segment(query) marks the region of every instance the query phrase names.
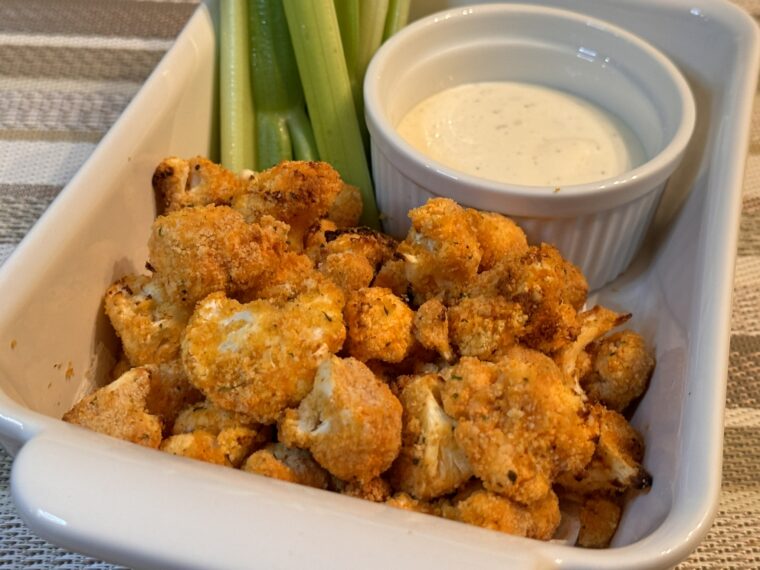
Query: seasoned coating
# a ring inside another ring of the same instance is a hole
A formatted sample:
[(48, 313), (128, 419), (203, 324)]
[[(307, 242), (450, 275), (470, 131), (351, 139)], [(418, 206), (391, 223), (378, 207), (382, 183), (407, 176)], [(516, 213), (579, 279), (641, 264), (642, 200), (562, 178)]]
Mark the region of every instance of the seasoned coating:
[(114, 381), (82, 399), (63, 415), (63, 421), (82, 426), (97, 432), (152, 448), (158, 448), (162, 437), (162, 421), (156, 416), (146, 412), (146, 401), (150, 387), (150, 368), (138, 367), (130, 370)]
[(381, 265), (371, 286), (388, 288), (400, 298), (405, 299), (409, 298), (410, 285), (406, 275), (406, 264), (403, 258), (399, 258), (393, 257)]
[(545, 496), (526, 506), (482, 488), (478, 483), (456, 496), (450, 503), (442, 503), (442, 515), (446, 518), (514, 535), (543, 540), (551, 540), (561, 520), (558, 498), (550, 488)]
[(591, 412), (600, 426), (600, 434), (590, 463), (580, 472), (563, 474), (557, 481), (570, 495), (585, 496), (598, 493), (612, 495), (623, 492), (627, 489), (646, 490), (651, 487), (652, 477), (641, 464), (644, 452), (643, 440), (640, 434), (617, 412), (607, 409), (600, 405), (594, 405)]
[(189, 207), (203, 206), (211, 204), (222, 205), (229, 205), (234, 197), (245, 192), (247, 182), (235, 174), (203, 157), (197, 156), (188, 160), (175, 157), (169, 157), (162, 161), (155, 170), (152, 179), (153, 188), (166, 213)]
[(652, 352), (647, 346), (642, 336), (632, 331), (623, 331), (611, 335), (601, 340), (592, 350), (592, 372), (581, 379), (581, 385), (591, 401), (601, 403), (610, 409), (622, 412), (645, 391), (655, 366), (655, 360)]
[(445, 382), (441, 392), (444, 410), (458, 422), (455, 429), (456, 439), (465, 451), (475, 473), (483, 482), (486, 488), (524, 504), (529, 504), (545, 496), (559, 473), (579, 473), (588, 463), (594, 451), (593, 439), (598, 433), (585, 412), (581, 398), (564, 382), (562, 374), (552, 360), (539, 352), (514, 345), (504, 357), (493, 363), (466, 357), (442, 372)]
[(374, 359), (389, 362), (400, 362), (409, 354), (414, 342), (412, 327), (414, 313), (404, 302), (387, 289), (372, 287), (367, 287), (349, 294), (344, 310), (344, 314), (347, 331), (345, 349), (348, 354), (362, 361)]
[(385, 502), (390, 498), (392, 491), (390, 484), (381, 477), (376, 477), (368, 481), (362, 482), (357, 480), (346, 482), (333, 477), (331, 488), (341, 494), (353, 497), (380, 503)]
[(297, 409), (288, 409), (278, 424), (280, 440), (286, 445), (309, 449), (317, 462), (340, 480), (368, 482), (386, 470), (397, 456), (401, 443), (401, 404), (386, 385), (376, 378), (364, 364), (353, 358), (342, 359), (332, 355), (319, 366), (312, 390)]
[(454, 491), (472, 476), (472, 468), (462, 448), (454, 436), (455, 421), (444, 412), (441, 402), (441, 390), (444, 381), (438, 374), (426, 374), (408, 378), (398, 383), (402, 386), (399, 396), (403, 409), (402, 446), (398, 457), (388, 472), (388, 478), (395, 490), (406, 492), (418, 499), (428, 500)]
[(507, 349), (516, 343), (518, 338), (524, 334), (527, 318), (520, 304), (508, 301), (500, 296), (488, 297), (477, 296), (464, 298), (448, 309), (450, 340), (462, 356), (471, 356), (486, 360), (492, 360), (505, 353)]
[(344, 186), (339, 174), (333, 167), (324, 162), (284, 161), (267, 170), (254, 174), (249, 183), (247, 192), (236, 197), (232, 203), (232, 207), (242, 213), (247, 222), (256, 222), (267, 215), (286, 223), (290, 226), (288, 242), (295, 251), (300, 251), (303, 247), (304, 236), (309, 228), (319, 219), (327, 215), (329, 210)]
[(311, 389), (317, 365), (330, 354), (339, 350), (345, 338), (345, 329), (342, 316), (343, 296), (338, 288), (324, 280), (291, 301), (281, 303), (265, 300), (259, 300), (244, 304), (227, 298), (221, 293), (212, 294), (198, 304), (185, 332), (182, 343), (183, 362), (191, 382), (219, 407), (248, 414), (261, 423), (274, 423), (283, 408), (297, 405)]
[(619, 313), (598, 305), (579, 314), (577, 320), (579, 327), (579, 332), (575, 340), (561, 348), (554, 356), (555, 361), (565, 375), (569, 382), (576, 385), (587, 366), (584, 354), (587, 347), (600, 338), (612, 329), (624, 323), (630, 319), (631, 315)]
[(146, 402), (146, 408), (149, 413), (159, 416), (163, 421), (165, 430), (170, 429), (179, 413), (186, 407), (202, 400), (203, 396), (189, 381), (179, 358), (173, 361), (151, 366), (150, 387)]
[(310, 259), (305, 255), (288, 251), (281, 255), (279, 264), (265, 281), (239, 295), (238, 300), (242, 302), (248, 302), (258, 299), (266, 299), (274, 301), (286, 301), (291, 300), (304, 293), (317, 281), (321, 279), (317, 274)]
[(406, 276), (412, 287), (416, 302), (420, 304), (430, 298), (443, 294), (445, 298), (458, 296), (467, 286), (477, 273), (482, 254), (471, 218), (464, 209), (452, 200), (445, 198), (430, 199), (425, 205), (409, 211), (412, 224), (406, 238), (399, 246), (397, 251), (404, 257)]
[(247, 456), (264, 443), (260, 434), (256, 431), (245, 428), (229, 428), (221, 431), (216, 435), (202, 430), (170, 436), (161, 443), (161, 450), (172, 454), (215, 464), (233, 467), (237, 468)]
[(584, 500), (579, 513), (580, 526), (576, 546), (588, 548), (604, 548), (608, 547), (617, 529), (622, 513), (619, 499), (600, 496), (592, 496)]
[(172, 302), (167, 296), (165, 290), (156, 279), (147, 276), (127, 275), (114, 283), (106, 290), (104, 303), (105, 311), (122, 343), (125, 354), (131, 366), (165, 363), (178, 358), (180, 351), (180, 338), (191, 312), (186, 306)]
[(526, 235), (520, 227), (512, 220), (498, 213), (479, 211), (472, 209), (466, 209), (467, 213), (470, 217), (472, 225), (475, 230), (482, 255), (480, 262), (480, 271), (488, 270), (495, 266), (497, 262), (521, 257), (528, 252), (528, 244)]
[(316, 462), (308, 451), (301, 449), (288, 447), (280, 443), (272, 443), (255, 452), (248, 457), (240, 468), (244, 471), (282, 480), (321, 489), (327, 489), (330, 482), (330, 474)]
[(303, 253), (309, 257), (316, 265), (323, 258), (323, 249), (327, 243), (326, 233), (333, 232), (338, 229), (337, 225), (329, 219), (323, 218), (314, 223), (307, 231), (304, 238), (304, 249)]
[(451, 361), (454, 356), (449, 340), (449, 324), (446, 307), (438, 298), (432, 298), (421, 305), (415, 313), (413, 323), (413, 333), (418, 342), (427, 349), (437, 351), (446, 361)]
[(153, 225), (149, 243), (150, 264), (156, 270), (156, 277), (164, 287), (169, 297), (176, 302), (192, 307), (195, 303), (210, 293), (221, 291), (231, 295), (251, 289), (266, 279), (279, 264), (285, 247), (284, 226), (270, 218), (261, 220), (261, 224), (247, 224), (239, 213), (226, 206), (207, 206), (180, 210), (157, 218)]
[(189, 433), (195, 431), (204, 431), (216, 436), (225, 429), (240, 428), (248, 428), (254, 430), (259, 430), (268, 435), (268, 431), (251, 417), (245, 414), (220, 408), (207, 399), (184, 408), (179, 414), (174, 422), (172, 430), (173, 434)]
[(413, 498), (408, 494), (403, 492), (396, 493), (386, 501), (385, 504), (399, 509), (437, 516), (441, 516), (441, 509), (439, 505), (430, 503)]
[(331, 220), (339, 228), (348, 228), (357, 226), (363, 209), (363, 201), (359, 189), (355, 186), (344, 183), (327, 213), (327, 219)]

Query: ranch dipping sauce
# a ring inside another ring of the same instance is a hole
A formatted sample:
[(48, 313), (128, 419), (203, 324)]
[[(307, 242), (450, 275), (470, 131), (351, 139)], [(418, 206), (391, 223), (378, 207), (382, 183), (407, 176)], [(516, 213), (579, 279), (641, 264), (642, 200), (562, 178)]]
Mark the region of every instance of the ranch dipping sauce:
[(461, 85), (444, 90), (422, 101), (403, 117), (397, 128), (401, 137), (425, 155), (449, 167), (468, 174), (501, 182), (530, 186), (560, 186), (587, 183), (615, 176), (644, 163), (644, 153), (640, 143), (630, 129), (614, 116), (585, 100), (564, 92), (541, 86), (515, 82), (480, 82)]

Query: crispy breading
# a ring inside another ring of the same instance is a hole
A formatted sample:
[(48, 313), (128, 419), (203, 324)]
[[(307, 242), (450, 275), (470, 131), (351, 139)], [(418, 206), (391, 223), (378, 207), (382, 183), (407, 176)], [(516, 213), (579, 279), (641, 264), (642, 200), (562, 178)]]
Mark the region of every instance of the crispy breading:
[(414, 314), (413, 333), (418, 342), (425, 348), (437, 351), (446, 361), (451, 361), (454, 356), (449, 340), (449, 323), (446, 306), (438, 299), (433, 297), (421, 305)]
[(557, 481), (566, 492), (577, 497), (587, 496), (597, 493), (612, 495), (623, 492), (627, 489), (640, 490), (648, 490), (652, 483), (652, 477), (641, 464), (644, 453), (643, 438), (627, 421), (621, 414), (597, 404), (593, 406), (591, 412), (600, 427), (600, 434), (591, 460), (582, 471), (562, 474)]
[(527, 505), (546, 495), (559, 473), (579, 473), (588, 463), (594, 451), (594, 438), (598, 433), (585, 410), (582, 400), (564, 381), (562, 374), (553, 361), (539, 352), (515, 345), (497, 362), (485, 362), (465, 356), (457, 364), (441, 371), (445, 382), (441, 392), (444, 410), (457, 421), (455, 436), (467, 455), (476, 476), (483, 480), (485, 487)]
[(412, 328), (414, 313), (404, 302), (387, 289), (372, 287), (368, 287), (349, 293), (344, 310), (344, 316), (347, 329), (345, 349), (349, 355), (363, 361), (374, 359), (389, 362), (400, 362), (408, 355), (414, 343)]
[(576, 543), (577, 546), (588, 548), (604, 548), (608, 547), (617, 529), (622, 513), (620, 499), (602, 496), (592, 496), (584, 500), (579, 513), (580, 528)]
[(202, 400), (203, 396), (189, 381), (179, 358), (175, 360), (151, 366), (150, 387), (146, 402), (146, 409), (150, 413), (161, 417), (165, 430), (170, 430), (178, 414), (186, 407)]
[(164, 212), (170, 212), (187, 207), (203, 206), (211, 204), (222, 205), (229, 205), (234, 197), (245, 192), (247, 185), (247, 181), (235, 174), (203, 157), (197, 156), (188, 160), (175, 157), (169, 157), (162, 161), (155, 170), (152, 179), (153, 189), (164, 207)]
[(406, 299), (409, 297), (410, 285), (406, 275), (405, 267), (406, 265), (404, 259), (393, 257), (382, 264), (375, 277), (371, 286), (388, 288), (396, 294), (399, 298)]
[(359, 189), (355, 186), (344, 183), (328, 211), (327, 218), (335, 223), (338, 228), (348, 228), (357, 226), (363, 209), (363, 201)]
[(327, 489), (330, 483), (330, 474), (318, 464), (307, 450), (289, 447), (279, 443), (272, 443), (255, 452), (248, 457), (241, 467), (243, 471), (254, 473), (281, 480), (322, 489)]
[(482, 254), (479, 267), (480, 271), (487, 270), (495, 266), (497, 262), (522, 257), (528, 250), (527, 237), (521, 228), (512, 220), (498, 213), (480, 211), (472, 209), (466, 209), (467, 213), (470, 217), (472, 225), (475, 230)]
[(173, 435), (165, 439), (161, 444), (160, 449), (172, 454), (215, 464), (238, 468), (243, 460), (264, 443), (258, 432), (245, 428), (230, 428), (222, 430), (219, 434), (215, 435), (202, 430)]
[(82, 426), (97, 432), (152, 448), (158, 448), (162, 437), (162, 424), (160, 418), (146, 412), (146, 401), (150, 387), (151, 369), (144, 367), (138, 367), (130, 370), (114, 381), (82, 399), (62, 416), (64, 421)]
[(416, 499), (408, 494), (403, 492), (397, 492), (384, 503), (387, 505), (404, 510), (417, 512), (437, 516), (441, 516), (441, 510), (439, 505)]
[(172, 427), (172, 434), (189, 433), (195, 431), (204, 431), (216, 435), (226, 429), (242, 427), (264, 432), (268, 437), (269, 432), (266, 428), (255, 421), (252, 417), (242, 413), (228, 410), (218, 407), (208, 400), (204, 400), (185, 407), (178, 415)]
[(477, 483), (459, 494), (449, 503), (442, 503), (442, 515), (446, 518), (514, 535), (544, 540), (551, 540), (561, 520), (558, 498), (550, 488), (545, 496), (526, 506), (487, 490)]
[(387, 501), (393, 492), (390, 485), (384, 478), (377, 477), (365, 482), (356, 480), (348, 482), (333, 477), (331, 484), (332, 489), (341, 494), (353, 497), (380, 503)]
[(268, 215), (288, 224), (290, 228), (288, 242), (296, 252), (302, 249), (306, 232), (317, 220), (327, 215), (329, 210), (344, 187), (343, 183), (337, 171), (326, 162), (284, 161), (269, 169), (255, 174), (249, 181), (247, 192), (236, 197), (232, 203), (232, 207), (243, 214), (247, 222), (256, 222), (263, 216)]
[(322, 259), (323, 255), (322, 250), (327, 243), (326, 232), (333, 232), (338, 229), (336, 224), (331, 220), (324, 218), (314, 223), (307, 231), (304, 238), (304, 249), (303, 253), (309, 257), (315, 265)]
[(630, 404), (642, 395), (646, 389), (655, 366), (655, 358), (642, 336), (632, 331), (624, 331), (607, 336), (591, 348), (592, 371), (581, 379), (581, 385), (592, 402), (600, 402), (610, 409), (622, 412), (628, 408)]
[(342, 347), (345, 335), (342, 312), (344, 297), (337, 287), (325, 280), (315, 283), (314, 287), (290, 301), (279, 303), (267, 300), (258, 300), (245, 304), (226, 298), (220, 293), (210, 295), (198, 304), (185, 332), (182, 343), (183, 362), (191, 382), (219, 407), (248, 414), (261, 423), (273, 423), (284, 408), (297, 405), (311, 389), (317, 364)]
[(472, 356), (485, 360), (491, 360), (500, 356), (510, 347), (516, 343), (518, 338), (524, 334), (527, 317), (520, 304), (508, 301), (500, 296), (486, 297), (476, 296), (461, 299), (448, 309), (449, 323), (449, 338), (462, 356)]
[(296, 409), (288, 409), (278, 423), (280, 441), (287, 445), (309, 449), (317, 462), (338, 478), (347, 481), (368, 482), (387, 469), (397, 456), (401, 443), (401, 404), (386, 385), (382, 382), (361, 362), (353, 358), (342, 359), (332, 355), (319, 366), (312, 390)]
[(258, 299), (268, 299), (274, 301), (288, 301), (307, 291), (310, 286), (320, 278), (316, 273), (312, 261), (305, 255), (288, 251), (281, 255), (279, 263), (270, 275), (255, 287), (244, 292), (237, 296), (238, 300), (242, 302), (248, 302)]
[(456, 440), (454, 433), (455, 422), (442, 408), (440, 392), (444, 381), (437, 373), (410, 377), (400, 381), (401, 390), (399, 396), (403, 409), (402, 446), (399, 455), (388, 473), (389, 480), (395, 490), (406, 492), (418, 499), (428, 500), (454, 491), (472, 476), (472, 468), (462, 448)]
[(445, 298), (456, 297), (463, 291), (477, 274), (482, 255), (475, 230), (471, 218), (464, 209), (452, 200), (445, 198), (435, 198), (409, 212), (412, 225), (405, 240), (399, 244), (397, 251), (405, 258), (405, 273), (414, 293), (416, 302), (420, 304), (428, 299), (441, 295)]
[(261, 224), (247, 224), (239, 213), (226, 206), (206, 206), (179, 210), (157, 218), (153, 225), (149, 243), (150, 264), (156, 271), (155, 276), (164, 287), (169, 297), (176, 302), (191, 307), (198, 301), (210, 293), (223, 291), (229, 295), (245, 292), (264, 282), (280, 263), (285, 247), (284, 226), (270, 218), (261, 220)]
[(114, 329), (121, 340), (125, 355), (132, 366), (137, 366), (167, 362), (178, 358), (180, 351), (180, 338), (191, 312), (185, 305), (172, 302), (157, 279), (147, 276), (127, 275), (114, 283), (106, 290), (104, 301), (105, 311)]

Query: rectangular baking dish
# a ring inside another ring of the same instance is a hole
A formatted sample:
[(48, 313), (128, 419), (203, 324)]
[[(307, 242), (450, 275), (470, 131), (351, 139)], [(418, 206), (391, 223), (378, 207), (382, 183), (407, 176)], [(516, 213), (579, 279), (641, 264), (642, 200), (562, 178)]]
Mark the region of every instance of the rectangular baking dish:
[[(140, 272), (146, 259), (149, 229), (156, 210), (149, 179), (156, 164), (167, 155), (213, 154), (215, 53), (213, 1), (199, 7), (176, 43), (86, 163), (0, 270), (0, 441), (15, 457), (11, 490), (20, 514), (38, 535), (70, 549), (135, 568), (443, 568), (646, 568), (671, 566), (688, 556), (709, 529), (719, 497), (732, 284), (744, 164), (758, 63), (758, 33), (751, 18), (723, 0), (545, 0), (539, 3), (569, 8), (611, 21), (644, 37), (670, 56), (687, 76), (698, 103), (698, 127), (684, 163), (670, 182), (643, 250), (629, 271), (591, 299), (634, 312), (633, 326), (655, 344), (658, 364), (651, 386), (632, 421), (647, 439), (645, 465), (654, 477), (653, 489), (629, 503), (611, 550), (586, 551), (559, 543), (540, 543), (179, 458), (95, 434), (61, 422), (59, 416), (101, 380), (112, 363), (116, 341), (102, 312), (102, 296), (106, 286), (125, 273)], [(413, 16), (459, 2), (415, 0)]]

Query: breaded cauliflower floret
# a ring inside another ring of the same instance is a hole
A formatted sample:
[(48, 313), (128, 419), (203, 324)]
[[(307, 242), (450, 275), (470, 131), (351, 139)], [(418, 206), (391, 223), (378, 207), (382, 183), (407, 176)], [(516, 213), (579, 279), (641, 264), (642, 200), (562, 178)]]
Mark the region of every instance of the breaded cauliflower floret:
[(331, 220), (339, 228), (348, 228), (357, 226), (361, 216), (363, 208), (363, 201), (359, 189), (355, 186), (344, 183), (341, 189), (328, 211), (327, 215), (327, 219)]
[(458, 296), (477, 274), (482, 255), (477, 237), (477, 233), (467, 212), (454, 201), (446, 198), (437, 198), (429, 200), (425, 205), (409, 211), (412, 224), (406, 239), (400, 244), (397, 251), (405, 258), (405, 268), (406, 276), (411, 285), (417, 302), (421, 303), (430, 298), (443, 294), (445, 298)]
[(631, 331), (624, 331), (610, 335), (603, 339), (591, 349), (592, 371), (581, 379), (581, 386), (592, 401), (601, 403), (611, 409), (622, 412), (635, 400), (643, 394), (647, 386), (655, 365), (654, 355), (640, 335)]
[(229, 205), (235, 196), (242, 194), (246, 188), (246, 182), (237, 175), (203, 157), (198, 156), (187, 160), (172, 156), (164, 159), (155, 170), (152, 179), (153, 188), (159, 198), (163, 203), (165, 212), (170, 212), (187, 207), (203, 206), (211, 204), (222, 205)]
[(517, 342), (517, 338), (523, 334), (527, 317), (518, 303), (511, 302), (499, 296), (486, 297), (479, 296), (464, 298), (448, 309), (450, 339), (462, 356), (471, 356), (486, 360), (492, 360), (500, 355)]
[(179, 413), (186, 407), (202, 400), (203, 396), (189, 381), (179, 358), (173, 361), (151, 366), (150, 387), (146, 402), (146, 407), (149, 413), (156, 415), (162, 418), (165, 429), (170, 429)]
[(454, 433), (455, 422), (442, 409), (440, 392), (443, 385), (443, 379), (435, 373), (408, 378), (401, 382), (402, 387), (399, 397), (403, 407), (402, 447), (398, 457), (389, 471), (388, 477), (395, 490), (404, 491), (421, 500), (428, 500), (454, 491), (472, 476), (472, 468), (463, 450), (456, 440)]
[(608, 547), (617, 529), (622, 513), (619, 499), (601, 496), (592, 496), (584, 500), (579, 513), (580, 526), (576, 546), (588, 548), (604, 548)]
[(545, 496), (525, 506), (498, 494), (485, 490), (478, 484), (474, 484), (454, 498), (451, 502), (442, 504), (442, 515), (450, 519), (514, 535), (543, 540), (551, 540), (561, 520), (558, 498), (550, 488)]
[(128, 275), (115, 282), (106, 290), (104, 303), (105, 311), (122, 343), (125, 355), (132, 366), (137, 366), (167, 362), (178, 358), (180, 351), (180, 338), (191, 312), (186, 306), (175, 303), (168, 299), (163, 287), (155, 278), (144, 276)]
[(521, 228), (512, 220), (500, 214), (491, 212), (483, 212), (472, 209), (466, 209), (475, 230), (482, 254), (480, 262), (480, 271), (487, 270), (495, 266), (498, 261), (520, 258), (528, 251), (527, 237)]
[(237, 297), (242, 302), (247, 302), (258, 299), (267, 299), (275, 301), (288, 301), (307, 291), (310, 286), (317, 280), (321, 279), (317, 274), (310, 259), (305, 255), (287, 251), (280, 258), (279, 264), (266, 280)]
[(182, 343), (183, 362), (191, 382), (219, 407), (248, 414), (260, 423), (273, 423), (284, 408), (297, 405), (311, 389), (317, 365), (330, 354), (340, 349), (346, 336), (342, 313), (343, 296), (339, 289), (327, 281), (321, 281), (293, 300), (280, 303), (266, 300), (259, 300), (244, 304), (227, 298), (221, 293), (213, 294), (199, 302), (185, 332)]
[(248, 290), (263, 282), (279, 264), (286, 245), (283, 225), (271, 219), (262, 220), (260, 224), (247, 224), (239, 213), (226, 206), (207, 206), (178, 210), (155, 220), (149, 242), (150, 265), (157, 271), (155, 277), (161, 282), (170, 298), (179, 303), (191, 306), (211, 292), (223, 291), (231, 295)]
[(399, 297), (403, 299), (409, 298), (410, 285), (406, 275), (405, 268), (406, 264), (403, 258), (393, 257), (382, 264), (373, 281), (371, 286), (387, 288), (391, 290)]
[(341, 494), (374, 502), (385, 502), (390, 498), (392, 491), (390, 484), (381, 477), (376, 477), (368, 481), (364, 482), (356, 480), (348, 482), (333, 478), (331, 486), (335, 491)]
[(152, 448), (158, 448), (162, 437), (162, 421), (156, 416), (146, 412), (146, 401), (150, 387), (151, 369), (144, 367), (138, 367), (130, 370), (114, 381), (82, 399), (62, 416), (64, 421), (82, 426), (97, 432)]
[(176, 455), (182, 456), (210, 463), (238, 468), (247, 456), (262, 445), (265, 441), (258, 432), (243, 428), (226, 429), (215, 435), (206, 431), (201, 430), (169, 436), (161, 444), (160, 450)]
[(652, 477), (641, 464), (644, 453), (644, 446), (642, 437), (627, 421), (620, 413), (607, 409), (599, 404), (592, 407), (592, 414), (596, 419), (600, 427), (600, 433), (592, 459), (581, 472), (564, 473), (557, 481), (565, 491), (576, 496), (586, 496), (597, 493), (614, 495), (628, 489), (646, 490), (651, 487)]
[(439, 505), (416, 499), (412, 497), (408, 494), (403, 492), (395, 493), (395, 494), (384, 503), (387, 505), (404, 510), (417, 512), (437, 516), (441, 516), (441, 509)]
[(216, 435), (225, 429), (238, 428), (248, 428), (255, 431), (262, 431), (268, 435), (268, 431), (251, 417), (245, 414), (220, 408), (207, 399), (184, 408), (178, 415), (173, 425), (172, 433), (176, 435), (196, 431), (204, 431)]
[(255, 452), (248, 457), (241, 467), (243, 471), (254, 473), (281, 480), (322, 489), (327, 489), (330, 482), (330, 474), (316, 462), (308, 451), (301, 449), (288, 447), (280, 443), (272, 443)]
[(451, 361), (454, 356), (449, 341), (449, 323), (446, 308), (439, 299), (433, 298), (420, 305), (415, 314), (413, 324), (413, 333), (418, 342), (427, 349), (437, 351), (446, 361)]
[(317, 462), (338, 478), (347, 481), (368, 482), (387, 469), (397, 456), (401, 443), (401, 426), (402, 406), (387, 386), (375, 377), (365, 365), (353, 358), (341, 359), (332, 355), (319, 366), (312, 390), (297, 409), (287, 410), (278, 424), (280, 440), (287, 445), (309, 449)]
[(467, 455), (476, 476), (483, 480), (485, 487), (524, 504), (538, 500), (547, 494), (556, 476), (563, 472), (578, 473), (587, 465), (594, 451), (595, 424), (589, 420), (580, 397), (564, 382), (563, 375), (551, 359), (536, 351), (514, 345), (504, 357), (493, 363), (465, 357), (456, 365), (442, 371), (445, 382), (442, 392), (444, 410), (457, 421), (455, 436)]
[(232, 207), (243, 214), (247, 222), (256, 222), (264, 216), (269, 215), (289, 225), (290, 229), (288, 240), (291, 247), (296, 251), (302, 250), (305, 232), (319, 219), (325, 216), (344, 186), (339, 174), (332, 166), (325, 162), (284, 161), (269, 169), (255, 174), (249, 182), (248, 191), (234, 199)]
[(363, 361), (374, 359), (390, 362), (400, 362), (406, 357), (413, 345), (412, 325), (414, 317), (413, 311), (400, 299), (387, 289), (372, 287), (367, 287), (349, 294), (344, 311), (347, 330), (345, 349), (349, 355)]

